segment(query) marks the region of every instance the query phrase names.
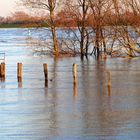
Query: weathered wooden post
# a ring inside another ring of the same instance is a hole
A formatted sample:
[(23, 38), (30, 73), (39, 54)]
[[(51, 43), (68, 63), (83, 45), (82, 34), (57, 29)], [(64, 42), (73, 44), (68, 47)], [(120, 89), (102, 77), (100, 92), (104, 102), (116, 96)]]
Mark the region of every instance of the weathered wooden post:
[(107, 83), (108, 95), (109, 97), (111, 93), (111, 74), (108, 70), (107, 75), (108, 79)]
[(18, 82), (22, 82), (22, 63), (18, 63), (17, 66), (17, 74)]
[(2, 77), (1, 70), (1, 63), (0, 66), (0, 79)]
[(5, 78), (5, 63), (1, 63), (0, 68), (0, 76), (4, 82)]
[(76, 96), (77, 94), (77, 65), (75, 64), (73, 64), (73, 95)]
[(48, 87), (48, 66), (45, 62), (45, 64), (43, 64), (44, 70), (45, 82), (45, 87)]

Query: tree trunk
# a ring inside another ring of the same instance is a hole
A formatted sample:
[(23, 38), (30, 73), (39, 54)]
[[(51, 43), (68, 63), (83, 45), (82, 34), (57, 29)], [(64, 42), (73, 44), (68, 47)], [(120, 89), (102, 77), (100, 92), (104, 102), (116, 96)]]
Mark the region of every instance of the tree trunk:
[(53, 53), (55, 56), (59, 56), (59, 52), (57, 42), (56, 31), (55, 27), (51, 27), (52, 36), (53, 40)]
[(99, 56), (100, 54), (100, 46), (99, 42), (100, 38), (100, 30), (98, 26), (96, 29), (96, 37), (95, 46), (97, 51), (96, 55)]
[(86, 36), (87, 34), (86, 41), (86, 58), (88, 54), (89, 41), (89, 35), (87, 29), (86, 31)]
[(81, 59), (83, 59), (84, 55), (84, 28), (83, 26), (81, 30), (81, 34), (80, 47), (81, 55)]
[(105, 38), (103, 34), (103, 29), (101, 29), (100, 32), (102, 40), (104, 50), (104, 54), (106, 54), (106, 45)]
[(54, 20), (54, 9), (52, 9), (54, 8), (50, 9), (50, 15), (51, 25), (51, 29), (53, 41), (53, 53), (55, 56), (56, 57), (60, 56), (59, 55), (58, 44), (57, 43), (56, 30)]

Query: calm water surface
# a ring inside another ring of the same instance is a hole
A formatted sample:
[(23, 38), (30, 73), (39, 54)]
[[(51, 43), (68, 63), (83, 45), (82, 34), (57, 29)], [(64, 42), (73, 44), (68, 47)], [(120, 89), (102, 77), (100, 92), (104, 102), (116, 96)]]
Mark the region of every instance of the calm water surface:
[[(140, 58), (128, 59), (117, 58), (113, 59), (108, 59), (105, 61), (97, 61), (92, 57), (82, 62), (78, 57), (72, 58), (62, 58), (56, 61), (46, 56), (38, 56), (34, 54), (34, 45), (31, 40), (27, 40), (27, 29), (0, 29), (0, 51), (6, 53), (6, 78), (5, 82), (0, 82), (0, 139), (5, 140), (49, 140), (123, 140), (140, 139), (140, 63)], [(23, 62), (23, 80), (22, 85), (18, 83), (16, 78), (17, 68), (16, 69), (17, 62)], [(43, 69), (43, 63), (48, 63), (49, 71), (49, 79), (48, 88), (45, 88)], [(78, 81), (77, 86), (74, 90), (73, 82), (72, 69), (72, 63), (76, 63), (78, 72), (77, 81)], [(107, 73), (108, 69), (111, 73), (111, 95), (108, 97), (107, 86)], [(33, 39), (36, 37), (35, 31), (31, 31), (34, 33)]]

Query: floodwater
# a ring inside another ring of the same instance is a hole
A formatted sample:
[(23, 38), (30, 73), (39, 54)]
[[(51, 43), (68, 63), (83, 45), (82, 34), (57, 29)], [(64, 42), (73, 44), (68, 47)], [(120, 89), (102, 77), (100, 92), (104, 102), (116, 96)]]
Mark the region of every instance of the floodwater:
[[(132, 140), (132, 139), (136, 140), (140, 139), (140, 58), (127, 59), (125, 58), (110, 58), (105, 61), (98, 61), (93, 57), (91, 57), (87, 60), (81, 61), (79, 57), (69, 58), (61, 58), (56, 61), (47, 56), (38, 56), (34, 54), (34, 44), (27, 39), (27, 29), (0, 29), (0, 51), (6, 53), (6, 77), (5, 82), (0, 82), (0, 139), (5, 140), (74, 140)], [(23, 76), (22, 83), (18, 83), (16, 78), (17, 68), (17, 62), (23, 62)], [(48, 63), (49, 75), (48, 87), (45, 87), (43, 68), (43, 63)], [(73, 63), (77, 63), (77, 83), (75, 87), (73, 83), (72, 67)], [(109, 95), (107, 87), (107, 71), (110, 71), (111, 75), (111, 90)]]

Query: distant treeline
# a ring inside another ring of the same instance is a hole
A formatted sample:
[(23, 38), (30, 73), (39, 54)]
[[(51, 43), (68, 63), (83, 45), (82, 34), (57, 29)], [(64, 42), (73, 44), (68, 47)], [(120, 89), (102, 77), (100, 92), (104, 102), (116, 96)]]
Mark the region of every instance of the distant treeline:
[[(48, 15), (33, 16), (26, 13), (22, 11), (17, 11), (19, 12), (16, 12), (10, 16), (6, 17), (0, 17), (0, 27), (46, 27), (50, 26), (48, 24), (49, 20), (50, 20)], [(132, 12), (127, 11), (119, 16), (112, 13), (105, 14), (102, 22), (102, 26), (123, 25), (130, 25), (140, 26), (140, 14), (134, 15), (134, 13)], [(55, 21), (54, 19), (55, 25), (57, 27), (76, 27), (81, 25), (82, 27), (82, 20), (78, 19), (78, 18), (73, 16), (72, 13), (69, 12), (64, 10), (59, 11), (55, 17)], [(92, 14), (88, 14), (85, 21), (85, 25), (86, 27), (90, 27), (94, 25), (92, 24), (97, 24), (96, 21), (93, 20), (93, 16)]]
[(44, 26), (48, 26), (46, 25), (45, 24), (46, 19), (47, 21), (47, 16), (33, 16), (21, 11), (19, 11), (14, 13), (10, 16), (6, 17), (0, 17), (0, 27), (8, 27), (6, 28), (11, 27), (35, 27)]

